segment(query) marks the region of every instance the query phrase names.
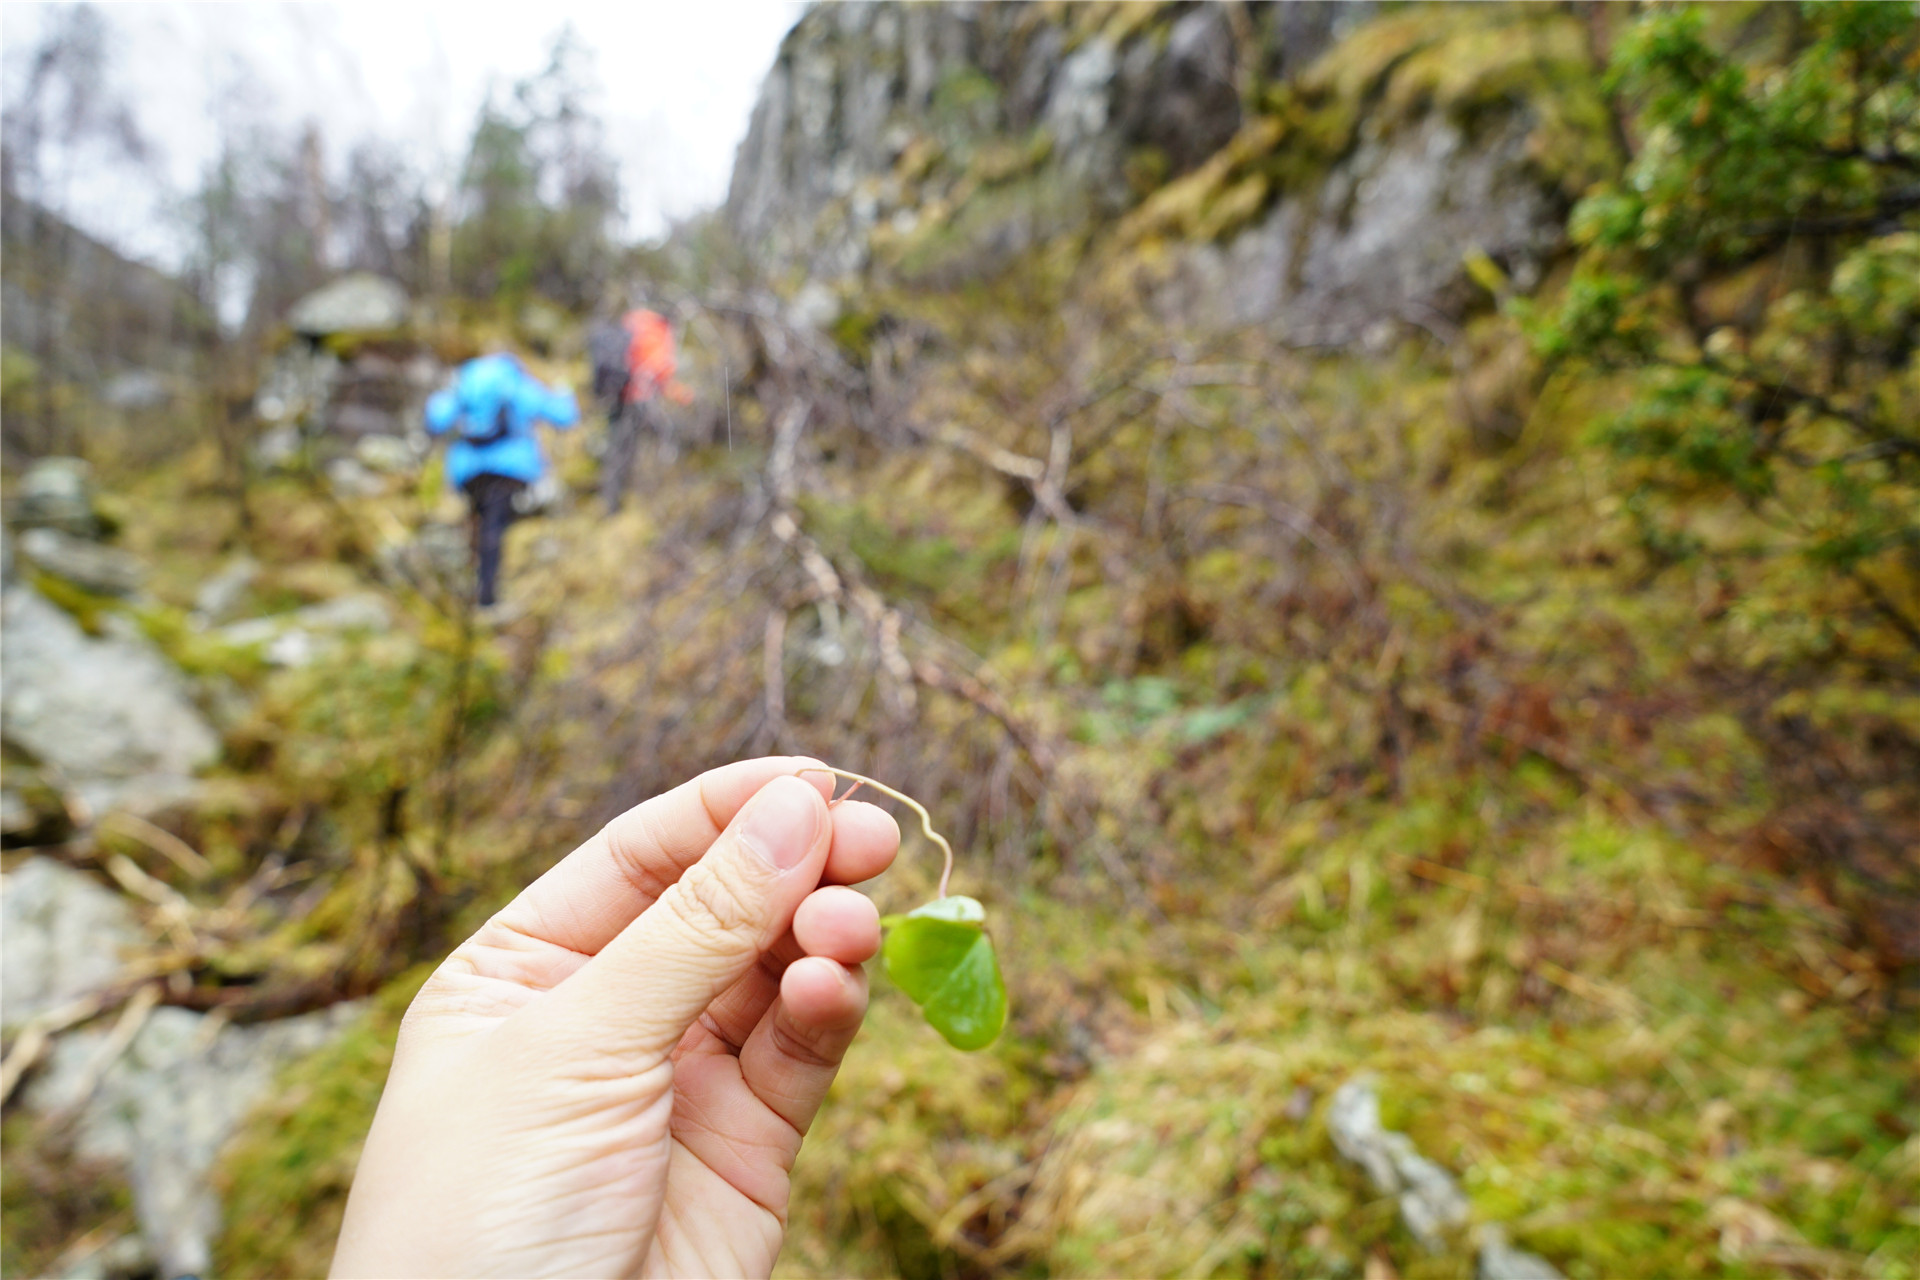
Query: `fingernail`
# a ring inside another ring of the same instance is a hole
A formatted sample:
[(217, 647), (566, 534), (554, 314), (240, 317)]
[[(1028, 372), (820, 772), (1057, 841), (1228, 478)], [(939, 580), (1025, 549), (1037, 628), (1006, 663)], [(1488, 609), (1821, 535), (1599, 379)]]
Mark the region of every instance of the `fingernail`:
[(789, 870), (804, 860), (817, 838), (823, 805), (817, 790), (796, 777), (782, 777), (771, 782), (761, 789), (750, 802), (740, 829), (740, 839), (778, 871)]

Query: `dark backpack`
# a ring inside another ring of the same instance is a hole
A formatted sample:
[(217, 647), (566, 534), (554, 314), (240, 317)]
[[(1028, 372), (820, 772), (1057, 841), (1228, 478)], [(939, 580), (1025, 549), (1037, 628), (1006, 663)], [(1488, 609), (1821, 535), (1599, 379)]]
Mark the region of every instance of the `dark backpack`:
[(486, 425), (485, 415), (477, 415), (470, 412), (462, 414), (462, 439), (477, 447), (485, 447), (499, 443), (512, 433), (511, 401), (503, 398), (494, 410), (490, 425)]
[(631, 336), (624, 327), (616, 323), (606, 323), (595, 326), (588, 336), (593, 395), (601, 403), (617, 407), (624, 397), (630, 374), (628, 362)]

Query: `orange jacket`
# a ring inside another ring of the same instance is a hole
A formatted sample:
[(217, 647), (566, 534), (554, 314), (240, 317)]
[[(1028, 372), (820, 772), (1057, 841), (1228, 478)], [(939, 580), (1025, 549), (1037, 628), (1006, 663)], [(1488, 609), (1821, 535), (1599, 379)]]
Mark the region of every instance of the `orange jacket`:
[(644, 401), (657, 393), (663, 393), (675, 403), (684, 404), (691, 400), (691, 391), (673, 378), (677, 367), (676, 345), (671, 324), (656, 312), (638, 308), (626, 314), (621, 323), (631, 336), (628, 357), (629, 376), (624, 397), (628, 404)]

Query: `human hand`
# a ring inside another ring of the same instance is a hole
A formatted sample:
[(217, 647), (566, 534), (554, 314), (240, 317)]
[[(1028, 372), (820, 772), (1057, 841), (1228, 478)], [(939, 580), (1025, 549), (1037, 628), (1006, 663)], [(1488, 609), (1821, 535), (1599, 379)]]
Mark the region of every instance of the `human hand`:
[(886, 811), (854, 800), (827, 806), (828, 775), (792, 776), (817, 760), (791, 757), (745, 761), (719, 768), (626, 812), (539, 879), (452, 953), (423, 987), (405, 1016), (388, 1081), (354, 1180), (333, 1265), (334, 1276), (767, 1276), (783, 1241), (791, 1168), (804, 1134), (863, 1018), (868, 993), (860, 964), (879, 948), (879, 918), (869, 899), (843, 886), (881, 873), (896, 854), (900, 832)]

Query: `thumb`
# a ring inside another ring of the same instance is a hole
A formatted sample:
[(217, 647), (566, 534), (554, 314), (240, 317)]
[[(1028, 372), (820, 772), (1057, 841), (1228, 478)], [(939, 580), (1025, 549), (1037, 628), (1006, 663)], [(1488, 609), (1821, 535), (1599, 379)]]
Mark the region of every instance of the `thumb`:
[(821, 791), (796, 776), (774, 778), (759, 790), (706, 852), (659, 899), (556, 990), (556, 1017), (583, 1016), (594, 1040), (627, 1072), (649, 1065), (633, 1059), (664, 1060), (712, 1001), (747, 972), (789, 928), (798, 905), (816, 886), (825, 864), (833, 830)]

